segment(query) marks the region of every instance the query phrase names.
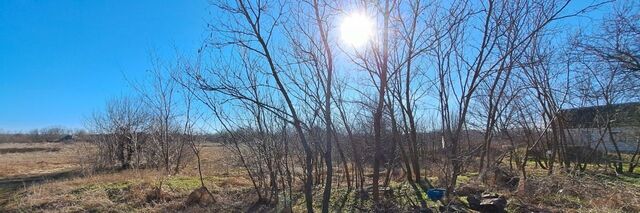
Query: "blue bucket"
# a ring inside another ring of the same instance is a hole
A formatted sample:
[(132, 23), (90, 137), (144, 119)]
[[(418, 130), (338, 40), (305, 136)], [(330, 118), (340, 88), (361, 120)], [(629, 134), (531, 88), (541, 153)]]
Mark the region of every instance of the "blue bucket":
[(434, 201), (441, 200), (444, 196), (446, 190), (445, 189), (433, 188), (427, 190), (427, 195), (430, 200)]

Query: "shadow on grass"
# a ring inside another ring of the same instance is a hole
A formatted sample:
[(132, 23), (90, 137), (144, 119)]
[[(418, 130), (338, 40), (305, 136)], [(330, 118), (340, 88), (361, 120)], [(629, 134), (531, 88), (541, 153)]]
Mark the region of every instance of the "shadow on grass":
[(345, 193), (344, 193), (339, 202), (338, 209), (337, 207), (337, 212), (343, 212), (343, 210), (353, 189), (349, 188), (348, 189)]
[(0, 149), (0, 154), (22, 153), (33, 152), (57, 152), (61, 150), (60, 148), (49, 148), (35, 147), (31, 147), (29, 148), (6, 148)]
[(57, 180), (76, 176), (80, 175), (80, 172), (76, 170), (69, 170), (67, 171), (62, 171), (50, 173), (36, 175), (32, 175), (13, 177), (2, 179), (0, 179), (0, 188), (10, 188), (22, 186), (29, 185), (42, 182), (46, 180)]
[(2, 212), (10, 198), (12, 194), (16, 192), (18, 189), (30, 186), (34, 184), (40, 183), (45, 181), (58, 180), (74, 177), (80, 175), (80, 171), (76, 170), (70, 170), (66, 171), (62, 171), (50, 173), (36, 175), (32, 175), (13, 177), (0, 179), (0, 212)]

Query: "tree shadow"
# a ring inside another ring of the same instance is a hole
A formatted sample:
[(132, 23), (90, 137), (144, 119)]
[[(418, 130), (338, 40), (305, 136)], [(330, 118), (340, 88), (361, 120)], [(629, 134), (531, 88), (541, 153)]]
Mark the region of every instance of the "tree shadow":
[(58, 180), (72, 177), (80, 175), (80, 171), (76, 170), (70, 170), (66, 171), (62, 171), (35, 175), (29, 175), (13, 177), (8, 178), (0, 179), (0, 188), (13, 188), (11, 187), (30, 185), (41, 182), (51, 180)]
[(25, 188), (35, 184), (47, 181), (54, 181), (68, 178), (77, 176), (82, 173), (78, 170), (69, 170), (67, 171), (63, 171), (48, 173), (33, 175), (27, 175), (14, 177), (4, 178), (0, 178), (0, 213), (4, 209), (6, 205), (9, 201), (12, 194), (13, 194), (21, 188)]
[(336, 208), (337, 212), (343, 212), (344, 207), (345, 207), (349, 196), (353, 190), (354, 189), (349, 188), (342, 196), (339, 202), (339, 203), (337, 210)]

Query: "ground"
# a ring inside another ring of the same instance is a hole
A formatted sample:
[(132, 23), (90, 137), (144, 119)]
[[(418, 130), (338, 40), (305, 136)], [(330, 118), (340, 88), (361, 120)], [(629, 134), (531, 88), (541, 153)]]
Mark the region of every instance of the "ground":
[[(179, 175), (166, 176), (155, 170), (132, 170), (87, 173), (86, 156), (94, 150), (90, 144), (74, 142), (75, 143), (10, 143), (0, 144), (0, 212), (153, 212), (176, 211), (199, 212), (205, 211), (224, 212), (243, 212), (256, 210), (256, 206), (251, 205), (257, 200), (252, 191), (252, 186), (242, 169), (233, 163), (233, 158), (223, 146), (216, 144), (207, 144), (202, 148), (204, 181), (216, 200), (215, 205), (186, 205), (189, 194), (201, 186), (195, 166), (188, 166)], [(484, 187), (476, 181), (477, 173), (469, 172), (460, 177), (460, 187), (474, 187), (503, 195), (508, 199), (508, 212), (640, 212), (640, 174), (615, 175), (612, 170), (597, 167), (589, 168), (587, 173), (573, 174), (560, 173), (549, 176), (545, 171), (531, 165), (525, 193), (518, 194), (510, 187)], [(363, 212), (371, 207), (370, 200), (357, 199), (357, 190), (348, 190), (343, 182), (333, 190), (334, 211)], [(387, 205), (396, 206), (395, 211), (413, 211), (408, 207), (418, 205), (415, 192), (409, 184), (399, 179), (390, 183), (392, 194)], [(295, 197), (293, 212), (304, 211), (301, 195)], [(466, 201), (465, 197), (461, 195), (454, 199), (463, 206)], [(267, 209), (272, 212), (283, 210), (277, 206)], [(428, 201), (427, 205), (432, 208), (439, 204)], [(315, 197), (320, 197), (321, 188), (317, 188)], [(159, 195), (154, 193), (158, 186), (162, 187)], [(431, 177), (431, 181), (437, 184), (437, 177)], [(319, 199), (315, 199), (316, 205), (319, 209)], [(427, 196), (423, 192), (419, 196)]]
[[(190, 192), (200, 187), (200, 180), (193, 166), (186, 167), (179, 175), (165, 176), (158, 170), (134, 170), (85, 173), (86, 153), (92, 151), (92, 146), (84, 143), (14, 143), (12, 144), (0, 144), (0, 205), (0, 212), (8, 211), (23, 212), (54, 211), (67, 212), (104, 211), (127, 212), (134, 211), (147, 212), (173, 210), (196, 211), (201, 210), (200, 206), (190, 207), (183, 205)], [(254, 199), (251, 192), (252, 186), (239, 168), (231, 166), (227, 153), (220, 145), (208, 144), (203, 147), (204, 179), (205, 184), (215, 194), (218, 206), (206, 206), (207, 210), (238, 211), (248, 208)], [(160, 200), (149, 199), (148, 195), (161, 182), (166, 195)]]

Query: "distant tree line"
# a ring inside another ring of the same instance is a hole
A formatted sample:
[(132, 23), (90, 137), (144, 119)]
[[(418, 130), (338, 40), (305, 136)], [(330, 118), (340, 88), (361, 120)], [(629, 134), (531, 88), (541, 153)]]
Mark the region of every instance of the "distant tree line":
[(69, 129), (62, 127), (47, 127), (49, 128), (34, 129), (27, 132), (4, 132), (0, 131), (0, 143), (23, 143), (50, 142), (54, 142), (69, 141), (69, 137), (74, 138), (78, 140), (84, 140), (88, 139), (87, 135), (87, 131), (83, 129)]

